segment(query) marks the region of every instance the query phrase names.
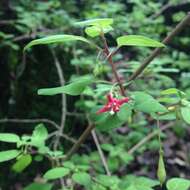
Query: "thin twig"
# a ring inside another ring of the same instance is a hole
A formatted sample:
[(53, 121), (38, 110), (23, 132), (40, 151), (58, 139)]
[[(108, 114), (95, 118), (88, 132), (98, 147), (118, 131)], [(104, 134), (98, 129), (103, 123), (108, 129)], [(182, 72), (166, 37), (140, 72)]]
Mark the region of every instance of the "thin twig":
[[(140, 141), (135, 145), (127, 152), (130, 154), (132, 154), (137, 150), (143, 145), (146, 143), (155, 136), (158, 135), (159, 131), (157, 130), (155, 130), (149, 134)], [(174, 123), (172, 122), (173, 123), (169, 123), (165, 125), (160, 128), (160, 131), (163, 131), (168, 129), (172, 127)]]
[(54, 33), (59, 33), (60, 31), (61, 30), (53, 29), (42, 28), (41, 30), (36, 29), (36, 30), (29, 33), (24, 34), (19, 36), (16, 36), (15, 39), (14, 37), (12, 41), (15, 42), (17, 42), (25, 40), (30, 40), (36, 38), (38, 36), (40, 35), (38, 34), (48, 35)]
[[(136, 79), (144, 70), (151, 62), (156, 56), (158, 56), (163, 48), (157, 48), (155, 49), (154, 49), (151, 55), (147, 57), (138, 69), (129, 77), (129, 81)], [(190, 13), (188, 13), (186, 17), (176, 26), (173, 30), (162, 42), (163, 43), (166, 45), (167, 45), (172, 41), (175, 36), (179, 34), (179, 33), (190, 21)]]
[(173, 5), (169, 2), (167, 4), (163, 5), (164, 6), (160, 8), (162, 9), (159, 9), (159, 11), (149, 17), (151, 19), (156, 19), (158, 17), (170, 7)]
[(84, 142), (91, 132), (92, 130), (95, 126), (93, 125), (89, 125), (79, 138), (77, 141), (72, 147), (66, 155), (67, 156), (63, 159), (66, 160), (70, 159), (73, 154), (79, 149), (80, 145)]
[(53, 121), (45, 118), (33, 119), (21, 119), (15, 118), (17, 119), (9, 118), (3, 118), (5, 119), (0, 119), (0, 123), (41, 123), (39, 122), (43, 123), (47, 123), (50, 124), (56, 128), (57, 129), (59, 129), (59, 125), (57, 124)]
[(68, 110), (66, 114), (68, 116), (80, 117), (85, 115), (85, 113), (72, 112), (68, 112)]
[[(5, 119), (0, 119), (0, 123), (47, 123), (53, 126), (57, 129), (57, 131), (53, 131), (55, 132), (49, 134), (48, 138), (49, 138), (56, 134), (57, 132), (60, 128), (60, 126), (58, 124), (51, 120), (43, 118), (41, 119), (42, 118), (38, 119), (20, 119), (4, 118)], [(73, 143), (76, 143), (76, 140), (74, 138), (70, 137), (65, 134), (61, 134), (62, 137), (67, 140)]]
[(61, 135), (60, 133), (60, 136), (69, 141), (73, 143), (73, 144), (77, 142), (77, 140), (73, 138), (66, 135), (67, 134), (62, 133)]
[(0, 20), (0, 25), (8, 25), (16, 23), (15, 22), (15, 20)]
[(154, 19), (155, 19), (161, 15), (168, 11), (170, 12), (171, 11), (173, 14), (173, 11), (170, 10), (175, 9), (174, 10), (174, 14), (176, 12), (175, 10), (176, 8), (179, 9), (178, 11), (180, 11), (180, 9), (179, 7), (183, 7), (187, 5), (188, 7), (189, 3), (188, 0), (180, 0), (180, 3), (174, 4), (173, 4), (170, 2), (169, 2), (161, 7), (159, 11), (149, 17), (149, 18), (153, 20)]
[(100, 146), (100, 144), (98, 140), (98, 138), (94, 129), (91, 131), (91, 132), (93, 139), (95, 143), (100, 156), (102, 162), (107, 175), (110, 176), (111, 176), (111, 173), (108, 166), (105, 156)]
[[(57, 133), (57, 138), (55, 139), (54, 146), (54, 150), (56, 150), (58, 146), (60, 139), (60, 134), (63, 134), (65, 123), (67, 110), (66, 107), (66, 96), (63, 92), (62, 94), (61, 96), (62, 100), (61, 103), (62, 101), (61, 117), (61, 122), (59, 130), (59, 133)], [(58, 58), (57, 58), (55, 53), (53, 49), (52, 51), (51, 49), (54, 60), (54, 63), (57, 70), (58, 78), (59, 76), (59, 81), (61, 86), (64, 86), (65, 82), (64, 78), (63, 73), (60, 62), (59, 62)]]

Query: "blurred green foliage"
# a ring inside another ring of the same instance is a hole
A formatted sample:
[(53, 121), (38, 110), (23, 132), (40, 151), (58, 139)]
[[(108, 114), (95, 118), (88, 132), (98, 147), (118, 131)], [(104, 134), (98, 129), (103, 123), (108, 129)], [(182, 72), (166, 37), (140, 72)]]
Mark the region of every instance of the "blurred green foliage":
[[(61, 86), (54, 63), (53, 48), (61, 64), (65, 79), (67, 83), (76, 79), (78, 75), (85, 75), (91, 72), (98, 76), (112, 81), (111, 68), (104, 63), (100, 64), (95, 51), (82, 44), (70, 45), (72, 44), (34, 47), (26, 54), (25, 61), (23, 55), (23, 48), (31, 40), (49, 35), (60, 34), (86, 35), (82, 30), (74, 25), (75, 22), (96, 18), (114, 18), (114, 30), (110, 32), (106, 36), (111, 47), (116, 46), (116, 38), (122, 35), (132, 34), (143, 35), (161, 41), (174, 26), (183, 19), (190, 7), (190, 2), (177, 0), (161, 1), (145, 0), (109, 1), (91, 0), (87, 1), (79, 0), (62, 1), (58, 0), (41, 1), (19, 0), (2, 0), (0, 6), (0, 118), (48, 118), (59, 124), (61, 116), (61, 109), (60, 96), (50, 97), (37, 96), (37, 88)], [(138, 173), (152, 177), (156, 177), (151, 172), (151, 166), (156, 164), (155, 160), (147, 165), (143, 158), (137, 157), (142, 153), (147, 153), (150, 149), (153, 157), (159, 146), (156, 138), (141, 146), (135, 153), (136, 157), (129, 155), (127, 151), (152, 131), (156, 127), (149, 116), (139, 113), (128, 119), (128, 126), (113, 132), (107, 131), (97, 133), (103, 141), (102, 147), (108, 158), (108, 165), (111, 171), (121, 178), (112, 175), (113, 179), (107, 179), (104, 173), (98, 153), (91, 142), (87, 142), (89, 147), (81, 151), (82, 155), (73, 156), (71, 164), (75, 166), (90, 165), (96, 174), (96, 183), (92, 184), (92, 189), (105, 189), (110, 186), (117, 190), (126, 188), (139, 189), (138, 182), (146, 179), (134, 176)], [(189, 63), (190, 39), (190, 32), (187, 26), (174, 40), (152, 63), (145, 71), (143, 76), (135, 81), (129, 86), (129, 90), (145, 91), (156, 97), (159, 97), (159, 101), (170, 106), (171, 98), (175, 104), (178, 100), (175, 94), (161, 96), (160, 91), (170, 88), (176, 88), (186, 93), (186, 99), (190, 99), (190, 67)], [(6, 189), (12, 184), (20, 184), (24, 187), (32, 182), (38, 175), (46, 172), (50, 165), (43, 157), (34, 157), (33, 168), (29, 166), (25, 173), (17, 174), (10, 169), (16, 167), (18, 161), (10, 166), (1, 164), (0, 182), (2, 189)], [(117, 64), (119, 73), (126, 79), (139, 66), (144, 58), (151, 53), (151, 49), (145, 48), (123, 47), (113, 59)], [(78, 112), (82, 113), (89, 112), (98, 104), (98, 97), (104, 102), (103, 95), (110, 89), (109, 85), (98, 84), (96, 94), (90, 88), (85, 90), (84, 96), (90, 97), (86, 100), (78, 97), (67, 97), (68, 112), (74, 113)], [(87, 123), (84, 115), (75, 117), (71, 113), (66, 120), (65, 132), (69, 132), (69, 136), (78, 137), (84, 129)], [(34, 128), (34, 124), (12, 124), (2, 123), (0, 127), (1, 132), (13, 132), (20, 135), (31, 134)], [(187, 126), (182, 120), (178, 120), (173, 129), (173, 133), (182, 139), (187, 137), (186, 131)], [(78, 178), (87, 178), (85, 169), (78, 169), (79, 176), (75, 175), (73, 178), (75, 182), (82, 181), (81, 185), (89, 186)], [(181, 117), (189, 124), (189, 118), (184, 104), (184, 108), (176, 109)], [(52, 184), (41, 185), (37, 178), (33, 188), (51, 189)], [(66, 150), (70, 148), (70, 143), (62, 139), (64, 147), (60, 148)], [(157, 181), (149, 182), (144, 186), (149, 189), (158, 183)], [(14, 149), (14, 145), (0, 144), (1, 149), (7, 148)], [(52, 126), (47, 124), (49, 133), (53, 131)], [(98, 45), (103, 46), (97, 38), (93, 38)], [(167, 134), (163, 133), (161, 137), (167, 141)], [(129, 178), (133, 178), (137, 183), (131, 184)], [(137, 163), (144, 168), (140, 170), (134, 163)], [(132, 176), (126, 175), (124, 171), (135, 174)], [(189, 176), (185, 169), (183, 175)], [(31, 186), (25, 189), (32, 189)], [(168, 116), (170, 120), (173, 116)], [(8, 180), (6, 175), (10, 176)]]

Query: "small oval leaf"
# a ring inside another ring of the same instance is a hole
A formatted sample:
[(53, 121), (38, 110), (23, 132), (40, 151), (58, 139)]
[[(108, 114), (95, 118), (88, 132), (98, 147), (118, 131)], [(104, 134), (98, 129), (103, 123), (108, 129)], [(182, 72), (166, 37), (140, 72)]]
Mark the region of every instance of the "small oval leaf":
[(132, 106), (129, 104), (124, 104), (121, 108), (119, 112), (117, 114), (118, 118), (122, 121), (128, 121), (128, 120), (132, 113)]
[[(120, 127), (123, 123), (124, 122), (120, 120), (117, 114), (112, 115), (105, 113), (107, 114), (102, 114), (102, 119), (98, 120), (94, 121), (96, 122), (95, 125), (96, 123), (96, 128), (101, 131), (105, 131)], [(96, 118), (98, 119), (98, 117)]]
[(48, 44), (56, 43), (60, 43), (74, 41), (81, 41), (86, 43), (91, 44), (91, 42), (85, 38), (81, 36), (69, 35), (63, 35), (59, 34), (61, 35), (53, 35), (38, 39), (34, 40), (29, 43), (24, 47), (24, 51), (29, 48), (35, 45)]
[(109, 18), (102, 18), (100, 19), (92, 19), (79, 22), (76, 22), (75, 25), (82, 26), (108, 26), (112, 24), (113, 24), (113, 19)]
[(168, 181), (166, 185), (168, 190), (188, 190), (188, 189), (190, 186), (190, 180), (185, 179), (181, 178), (173, 178), (169, 180)]
[(114, 29), (110, 26), (101, 27), (97, 26), (89, 26), (91, 27), (87, 27), (85, 30), (85, 32), (88, 36), (93, 37), (99, 36), (101, 33), (102, 31), (104, 34), (109, 32), (113, 30)]
[(0, 154), (0, 162), (8, 161), (17, 157), (20, 153), (20, 151), (14, 149), (14, 150), (1, 151)]
[(50, 184), (46, 183), (47, 184), (39, 183), (33, 183), (29, 185), (22, 190), (51, 190), (53, 186), (54, 185)]
[(171, 88), (161, 91), (161, 95), (165, 95), (178, 94), (179, 92), (179, 90), (175, 88)]
[(14, 171), (19, 173), (23, 171), (26, 167), (30, 165), (32, 161), (32, 159), (31, 155), (27, 154), (26, 155), (22, 155), (12, 167), (12, 168)]
[(48, 180), (60, 178), (65, 176), (69, 174), (70, 172), (71, 171), (67, 168), (63, 167), (56, 167), (58, 168), (54, 168), (49, 170), (44, 174), (43, 178), (47, 179)]
[(39, 147), (43, 147), (45, 144), (45, 140), (46, 140), (48, 136), (48, 132), (45, 126), (43, 125), (45, 124), (38, 124), (35, 128), (33, 132), (31, 138), (31, 142), (29, 143), (33, 146)]
[(85, 90), (86, 86), (87, 86), (93, 82), (93, 78), (91, 77), (89, 77), (84, 79), (84, 78), (69, 84), (61, 87), (49, 88), (43, 89), (39, 89), (38, 91), (38, 95), (53, 95), (60, 94), (64, 93), (67, 94), (74, 96), (79, 95)]
[(89, 174), (85, 172), (77, 172), (79, 173), (74, 173), (72, 176), (73, 181), (81, 185), (85, 186), (89, 186), (91, 182), (91, 178)]
[(0, 141), (12, 143), (16, 143), (20, 141), (20, 137), (18, 135), (10, 133), (0, 133)]
[(181, 107), (181, 114), (183, 119), (186, 123), (190, 124), (190, 107)]
[(117, 38), (117, 42), (118, 46), (137, 46), (154, 47), (165, 47), (165, 45), (164, 44), (154, 40), (150, 39), (150, 38), (138, 35), (124, 35), (126, 36), (122, 36)]

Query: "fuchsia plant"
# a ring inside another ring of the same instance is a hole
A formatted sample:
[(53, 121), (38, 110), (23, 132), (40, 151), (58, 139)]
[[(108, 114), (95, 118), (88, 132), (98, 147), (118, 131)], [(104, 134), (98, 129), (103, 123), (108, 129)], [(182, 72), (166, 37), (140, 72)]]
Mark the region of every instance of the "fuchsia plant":
[[(100, 184), (103, 190), (104, 190), (108, 187), (112, 190), (131, 190), (136, 189), (134, 181), (131, 186), (123, 188), (119, 186), (120, 179), (115, 180), (114, 176), (110, 176), (110, 172), (107, 176), (100, 175), (100, 177), (104, 179), (105, 184), (102, 185), (96, 178), (88, 174), (89, 167), (78, 167), (73, 164), (70, 159), (90, 134), (99, 124), (101, 129), (112, 129), (126, 124), (133, 113), (144, 112), (154, 119), (159, 120), (160, 114), (166, 115), (171, 113), (175, 115), (177, 110), (171, 112), (167, 107), (163, 105), (156, 99), (144, 92), (138, 91), (129, 92), (130, 97), (125, 96), (125, 84), (123, 84), (119, 77), (117, 69), (112, 58), (120, 47), (125, 46), (136, 46), (157, 47), (154, 51), (128, 79), (126, 79), (126, 85), (130, 81), (136, 79), (150, 63), (173, 38), (176, 34), (177, 35), (190, 20), (190, 15), (187, 15), (181, 23), (164, 39), (163, 43), (161, 43), (146, 37), (137, 35), (129, 35), (121, 36), (116, 39), (117, 45), (113, 53), (108, 46), (105, 34), (113, 30), (112, 26), (113, 22), (113, 19), (97, 19), (89, 20), (77, 23), (77, 25), (84, 27), (87, 35), (92, 38), (99, 37), (103, 43), (103, 47), (100, 47), (89, 40), (81, 36), (71, 35), (54, 35), (31, 41), (24, 49), (25, 50), (35, 45), (70, 42), (79, 41), (95, 47), (101, 54), (104, 54), (105, 59), (111, 67), (116, 83), (111, 85), (110, 89), (103, 91), (103, 95), (107, 95), (107, 101), (105, 105), (96, 112), (90, 113), (85, 113), (88, 126), (79, 138), (68, 151), (66, 154), (58, 150), (52, 150), (44, 143), (48, 138), (48, 131), (42, 124), (38, 125), (31, 136), (24, 136), (20, 137), (14, 134), (0, 134), (2, 139), (6, 142), (12, 142), (17, 143), (17, 150), (12, 150), (1, 152), (0, 161), (5, 161), (17, 158), (17, 161), (13, 167), (20, 171), (31, 163), (32, 159), (30, 154), (33, 147), (37, 150), (36, 152), (45, 156), (51, 160), (52, 166), (53, 168), (47, 171), (43, 177), (46, 180), (60, 179), (66, 177), (70, 178), (76, 183), (82, 185), (87, 189), (99, 190)], [(68, 84), (59, 87), (42, 89), (38, 90), (38, 95), (48, 95), (65, 94), (73, 96), (84, 95), (83, 92), (89, 87), (94, 90), (92, 83), (98, 84), (98, 78), (90, 73), (86, 76), (78, 76), (76, 80), (72, 81)], [(158, 132), (160, 149), (159, 152), (158, 177), (161, 185), (166, 181), (166, 174), (163, 157), (164, 157), (160, 135), (160, 129)], [(183, 99), (179, 101), (180, 110), (186, 122), (190, 122), (187, 117), (187, 113), (190, 108), (190, 102), (183, 97), (179, 97)], [(58, 136), (64, 135), (63, 127), (55, 126), (59, 129), (54, 133)], [(173, 94), (178, 95), (180, 91), (176, 89), (169, 89), (165, 94)], [(149, 186), (144, 188), (152, 190), (153, 186), (158, 185), (158, 182), (151, 183)], [(110, 179), (115, 182), (114, 185), (107, 185)], [(182, 181), (185, 183), (190, 187), (190, 181)], [(26, 164), (24, 166), (19, 163), (24, 160)], [(175, 178), (175, 183), (171, 182), (168, 186), (169, 188), (171, 183), (175, 186), (176, 180)], [(65, 182), (64, 180), (60, 180), (63, 186)], [(90, 117), (92, 115), (96, 115), (95, 119)], [(122, 96), (122, 98), (118, 98), (114, 95)], [(103, 163), (105, 167), (105, 159), (102, 159)], [(96, 117), (103, 117), (99, 120)], [(158, 128), (159, 129), (159, 122), (157, 122)], [(139, 147), (138, 143), (135, 147)], [(168, 190), (172, 190), (174, 189), (168, 188)], [(17, 166), (22, 166), (21, 169)], [(106, 166), (104, 171), (107, 171)], [(99, 102), (100, 96), (97, 102)], [(111, 126), (105, 126), (109, 124)]]
[[(107, 101), (105, 105), (95, 113), (98, 114), (102, 114), (106, 112), (110, 113), (111, 117), (106, 117), (102, 123), (106, 124), (110, 118), (112, 122), (115, 126), (113, 127), (118, 127), (127, 122), (128, 118), (127, 115), (132, 114), (132, 108), (136, 111), (141, 111), (150, 114), (155, 114), (157, 119), (160, 113), (168, 114), (168, 110), (155, 99), (151, 96), (143, 92), (133, 92), (131, 97), (126, 97), (124, 85), (120, 79), (119, 75), (112, 58), (120, 47), (125, 46), (136, 46), (157, 47), (153, 52), (129, 78), (127, 81), (135, 80), (158, 54), (160, 53), (162, 48), (171, 41), (174, 36), (188, 23), (190, 19), (190, 15), (188, 15), (175, 29), (172, 33), (168, 35), (162, 43), (156, 41), (146, 37), (138, 35), (127, 35), (116, 38), (117, 44), (115, 51), (111, 52), (106, 39), (105, 34), (113, 30), (112, 26), (113, 22), (113, 19), (105, 18), (107, 19), (97, 19), (78, 22), (77, 25), (84, 27), (87, 35), (93, 38), (96, 37), (100, 37), (103, 43), (103, 49), (85, 38), (80, 36), (68, 35), (58, 35), (46, 37), (41, 39), (35, 40), (29, 43), (25, 48), (25, 49), (29, 48), (34, 45), (56, 43), (71, 41), (81, 41), (90, 44), (103, 54), (111, 67), (113, 75), (116, 81), (116, 85), (120, 87), (120, 92), (118, 93), (118, 89), (115, 89), (115, 85), (112, 86), (111, 89), (107, 95)], [(85, 87), (97, 81), (92, 79), (92, 76), (90, 76), (61, 87), (52, 88), (48, 89), (40, 89), (38, 92), (39, 95), (52, 95), (64, 93), (70, 95), (80, 95), (85, 89)], [(90, 120), (89, 125), (77, 141), (63, 158), (63, 161), (69, 160), (73, 154), (77, 151), (80, 146), (89, 135), (94, 128), (95, 128), (97, 123), (101, 125), (101, 122), (91, 121)], [(158, 133), (160, 146), (159, 154), (158, 175), (157, 175), (161, 185), (163, 184), (166, 178), (166, 173), (163, 158), (164, 154), (163, 154), (160, 132)], [(117, 94), (121, 94), (124, 97), (120, 99), (114, 97), (112, 90), (117, 90)], [(121, 108), (126, 104), (130, 104), (130, 99), (133, 99), (133, 105), (130, 105), (130, 110)], [(52, 179), (52, 177), (48, 178), (50, 174), (56, 170), (54, 169), (48, 171), (45, 175), (46, 179)], [(83, 178), (90, 178), (87, 173), (83, 174)], [(63, 172), (65, 171), (64, 165), (62, 168)], [(76, 177), (73, 174), (73, 179)], [(85, 181), (81, 183), (84, 185)]]

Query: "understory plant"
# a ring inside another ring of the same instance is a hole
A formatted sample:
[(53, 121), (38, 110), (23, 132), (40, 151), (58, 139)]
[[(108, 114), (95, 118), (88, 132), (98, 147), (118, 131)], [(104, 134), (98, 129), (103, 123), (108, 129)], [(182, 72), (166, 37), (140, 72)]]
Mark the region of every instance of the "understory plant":
[[(161, 123), (167, 124), (167, 122), (172, 121), (168, 127), (171, 127), (175, 121), (181, 120), (190, 125), (190, 102), (184, 92), (179, 89), (175, 88), (162, 89), (157, 95), (150, 93), (146, 90), (140, 90), (135, 87), (136, 79), (142, 77), (144, 71), (151, 62), (181, 30), (190, 20), (190, 16), (188, 15), (181, 22), (165, 39), (162, 43), (148, 37), (140, 35), (125, 35), (117, 37), (113, 45), (109, 47), (109, 42), (107, 36), (114, 32), (113, 26), (114, 24), (113, 19), (107, 18), (88, 20), (75, 23), (74, 27), (83, 28), (86, 37), (70, 34), (61, 34), (48, 36), (34, 40), (27, 44), (24, 49), (24, 54), (33, 46), (48, 44), (74, 46), (79, 50), (89, 48), (97, 56), (90, 61), (94, 63), (90, 68), (77, 73), (67, 82), (62, 76), (62, 71), (55, 55), (54, 48), (50, 47), (53, 53), (59, 74), (61, 86), (52, 88), (43, 88), (38, 90), (38, 95), (45, 96), (62, 95), (62, 102), (63, 112), (66, 112), (66, 96), (77, 96), (78, 100), (74, 106), (79, 110), (84, 122), (87, 126), (77, 141), (74, 141), (73, 146), (65, 148), (61, 145), (60, 137), (65, 135), (65, 117), (62, 118), (62, 122), (55, 132), (49, 133), (44, 124), (40, 123), (36, 126), (32, 134), (19, 136), (12, 133), (0, 133), (0, 141), (17, 144), (15, 149), (0, 152), (0, 162), (3, 162), (15, 159), (15, 163), (12, 166), (12, 170), (18, 173), (23, 172), (32, 163), (33, 159), (40, 161), (43, 159), (49, 160), (51, 167), (46, 169), (41, 182), (35, 182), (25, 187), (25, 190), (43, 189), (45, 190), (56, 189), (71, 190), (76, 189), (99, 190), (151, 190), (158, 187), (162, 188), (165, 183), (168, 190), (187, 190), (190, 186), (190, 180), (176, 177), (167, 180), (167, 173), (164, 162), (164, 151), (162, 143), (163, 133)], [(129, 144), (128, 147), (121, 143), (116, 146), (106, 139), (105, 144), (100, 144), (97, 137), (97, 133), (101, 133), (108, 132), (113, 135), (116, 131), (126, 127), (129, 130), (136, 130), (135, 125), (136, 122), (140, 123), (142, 115), (151, 123), (154, 136), (157, 140), (157, 147), (158, 152), (157, 157), (158, 162), (157, 171), (157, 179), (125, 173), (119, 175), (116, 171), (118, 165), (129, 165), (135, 158), (135, 153), (139, 151), (143, 144), (147, 142), (146, 137), (144, 142), (139, 139), (135, 146)], [(150, 56), (135, 70), (127, 72), (127, 64), (121, 68), (117, 65), (119, 53), (133, 47), (156, 48)], [(91, 134), (97, 147), (100, 158), (97, 158), (92, 154), (88, 157), (78, 155), (77, 152), (80, 147), (84, 148), (85, 141)], [(79, 52), (81, 62), (73, 61), (72, 65), (77, 66), (79, 69), (87, 67), (88, 63), (85, 64), (85, 58)], [(97, 166), (96, 159), (101, 159), (102, 167)], [(55, 136), (52, 147), (49, 140), (52, 136)]]

